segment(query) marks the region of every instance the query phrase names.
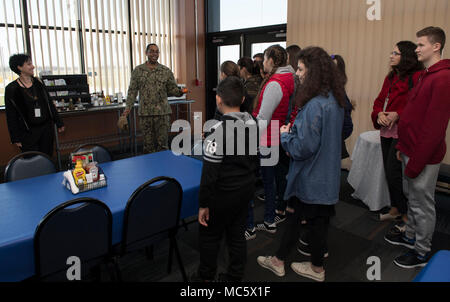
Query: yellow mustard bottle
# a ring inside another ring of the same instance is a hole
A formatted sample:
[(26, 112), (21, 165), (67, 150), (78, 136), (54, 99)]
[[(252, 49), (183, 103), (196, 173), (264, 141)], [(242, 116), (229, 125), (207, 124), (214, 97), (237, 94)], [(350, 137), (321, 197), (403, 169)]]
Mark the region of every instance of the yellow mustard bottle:
[(86, 185), (86, 176), (85, 178), (86, 173), (82, 166), (82, 161), (78, 159), (75, 167), (72, 173), (73, 173), (74, 178), (75, 182), (78, 186), (79, 182), (80, 184), (79, 180), (82, 180), (84, 185), (85, 183)]

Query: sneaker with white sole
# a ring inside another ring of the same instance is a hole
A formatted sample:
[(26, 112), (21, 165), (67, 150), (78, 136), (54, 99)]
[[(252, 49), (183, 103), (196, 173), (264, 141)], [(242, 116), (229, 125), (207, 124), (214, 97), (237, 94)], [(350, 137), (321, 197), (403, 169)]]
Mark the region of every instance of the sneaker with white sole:
[(415, 240), (414, 239), (410, 239), (405, 236), (405, 234), (399, 233), (397, 234), (389, 233), (385, 235), (384, 239), (388, 242), (394, 245), (398, 245), (406, 247), (410, 249), (414, 249), (415, 244)]
[(400, 256), (395, 259), (394, 262), (397, 266), (404, 268), (408, 268), (425, 267), (427, 264), (430, 258), (430, 253), (425, 254), (427, 255), (422, 256), (419, 254), (414, 250), (409, 250), (408, 252), (403, 255)]
[(263, 202), (265, 201), (265, 193), (259, 193), (261, 194), (257, 194), (256, 197), (257, 199)]
[(247, 241), (250, 240), (252, 240), (256, 238), (256, 232), (255, 228), (251, 229), (247, 229), (245, 232), (245, 237)]
[(324, 282), (325, 280), (325, 271), (318, 273), (313, 270), (311, 266), (311, 262), (303, 262), (299, 263), (294, 261), (291, 265), (292, 270), (296, 273), (304, 277), (312, 279), (319, 282)]
[(299, 237), (299, 241), (302, 245), (306, 246), (310, 245), (309, 244), (306, 239), (306, 235), (304, 234)]
[(274, 220), (274, 222), (276, 225), (286, 220), (286, 215), (280, 214), (276, 214)]
[(272, 234), (276, 233), (277, 229), (276, 223), (268, 224), (270, 223), (264, 222), (263, 223), (257, 224), (255, 228), (258, 231), (265, 231)]
[(387, 232), (387, 233), (386, 237), (390, 238), (393, 236), (404, 236), (404, 235), (406, 231), (406, 223), (402, 221), (398, 222)]
[(282, 266), (277, 266), (272, 263), (273, 256), (258, 256), (257, 259), (258, 264), (264, 268), (271, 270), (273, 273), (280, 277), (283, 277), (285, 274), (285, 270), (284, 265)]

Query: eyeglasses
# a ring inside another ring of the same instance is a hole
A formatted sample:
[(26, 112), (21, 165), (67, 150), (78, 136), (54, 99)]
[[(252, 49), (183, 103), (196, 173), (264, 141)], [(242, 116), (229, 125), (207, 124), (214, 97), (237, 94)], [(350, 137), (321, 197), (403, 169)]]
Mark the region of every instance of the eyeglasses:
[(395, 56), (399, 56), (402, 54), (395, 51), (394, 51), (390, 53), (391, 55)]

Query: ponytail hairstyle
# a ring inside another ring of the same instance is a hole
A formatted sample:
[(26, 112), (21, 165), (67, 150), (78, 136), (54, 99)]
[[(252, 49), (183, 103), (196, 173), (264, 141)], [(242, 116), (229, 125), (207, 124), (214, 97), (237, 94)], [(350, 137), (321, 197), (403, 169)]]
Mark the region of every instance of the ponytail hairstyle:
[(239, 68), (237, 64), (231, 61), (225, 61), (222, 65), (221, 64), (220, 71), (226, 75), (228, 77), (233, 76), (240, 77), (240, 75)]
[(289, 59), (288, 64), (292, 66), (294, 70), (297, 70), (298, 68), (298, 64), (297, 57), (301, 49), (298, 45), (291, 45), (286, 48), (286, 51), (288, 54)]
[(333, 54), (335, 55), (331, 55), (331, 57), (336, 63), (338, 70), (340, 71), (344, 81), (344, 85), (346, 85), (348, 80), (346, 73), (346, 65), (344, 60), (342, 56), (337, 54)]
[(273, 60), (274, 66), (272, 70), (266, 75), (262, 82), (257, 96), (254, 100), (254, 108), (256, 108), (260, 98), (262, 90), (267, 83), (271, 78), (277, 71), (279, 67), (283, 67), (287, 65), (287, 53), (285, 49), (279, 45), (275, 45), (271, 46), (265, 50), (264, 55), (265, 58)]

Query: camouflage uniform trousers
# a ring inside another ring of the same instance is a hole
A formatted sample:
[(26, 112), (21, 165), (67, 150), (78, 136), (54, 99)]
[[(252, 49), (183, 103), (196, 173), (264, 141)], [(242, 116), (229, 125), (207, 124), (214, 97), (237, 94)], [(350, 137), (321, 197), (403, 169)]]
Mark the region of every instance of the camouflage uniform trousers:
[(168, 136), (170, 128), (170, 115), (160, 115), (156, 116), (139, 116), (140, 125), (143, 135), (143, 153), (146, 154), (169, 150), (168, 143)]

